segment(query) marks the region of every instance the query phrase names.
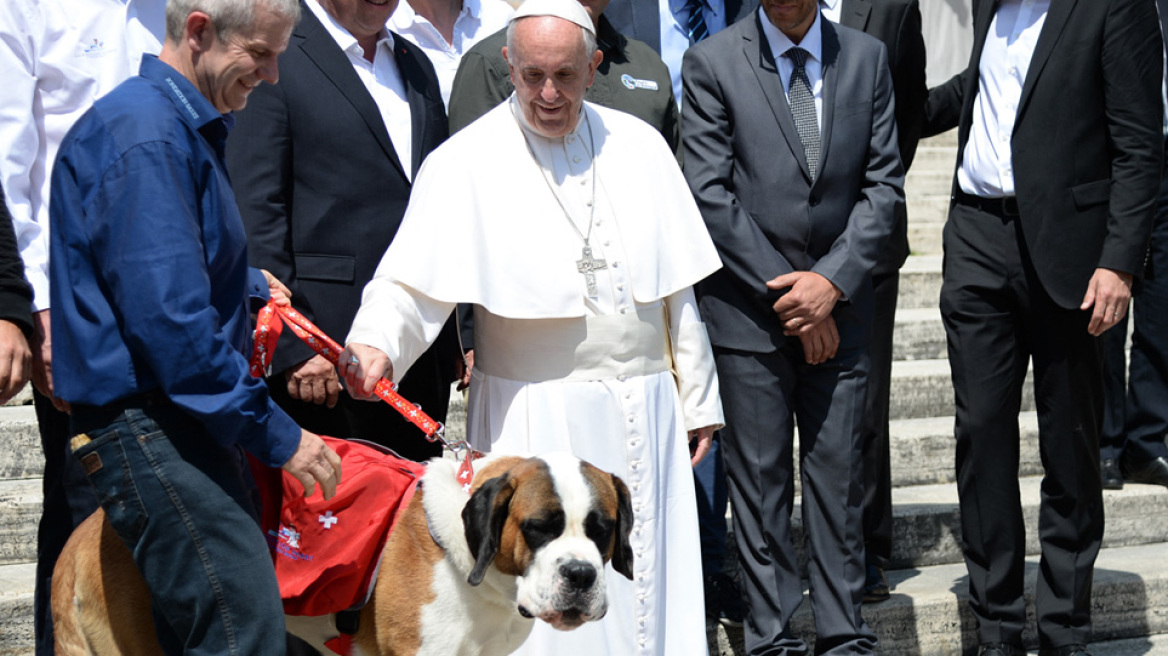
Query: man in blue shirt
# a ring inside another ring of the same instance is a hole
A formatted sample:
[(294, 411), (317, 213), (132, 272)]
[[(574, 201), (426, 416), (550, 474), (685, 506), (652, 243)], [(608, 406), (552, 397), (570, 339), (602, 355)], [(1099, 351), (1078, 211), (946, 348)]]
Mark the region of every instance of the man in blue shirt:
[(242, 447), (269, 466), (283, 466), (311, 493), (317, 481), (330, 498), (341, 475), (339, 458), (318, 436), (302, 430), (269, 400), (264, 382), (251, 378), (244, 353), (250, 346), (249, 296), (266, 298), (269, 289), (283, 293), (283, 285), (247, 267), (246, 237), (222, 159), (232, 111), (243, 107), (251, 90), (262, 81), (277, 82), (277, 55), (284, 50), (300, 10), (295, 0), (257, 0), (200, 10), (200, 0), (171, 0), (167, 8), (167, 33), (161, 56), (144, 58), (140, 73), (97, 102), (77, 123), (62, 143), (53, 173), (51, 201), (51, 275), (54, 389), (72, 408), (73, 449), (117, 533), (130, 548), (153, 596), (156, 631), (166, 653), (255, 655), (284, 653), (283, 613), (267, 546), (257, 524)]

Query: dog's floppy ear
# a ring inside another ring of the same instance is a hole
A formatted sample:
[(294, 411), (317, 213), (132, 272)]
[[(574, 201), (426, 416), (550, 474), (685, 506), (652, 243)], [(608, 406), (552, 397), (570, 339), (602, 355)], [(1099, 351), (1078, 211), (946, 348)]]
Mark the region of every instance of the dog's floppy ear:
[(475, 559), (475, 564), (468, 578), (468, 583), (473, 586), (480, 585), (488, 568), (498, 552), (503, 528), (509, 513), (509, 504), (515, 488), (508, 473), (487, 481), (473, 494), (463, 510), (462, 514), (467, 542), (471, 552)]
[(630, 543), (630, 536), (632, 531), (634, 520), (629, 491), (622, 479), (615, 475), (611, 475), (612, 481), (617, 494), (618, 500), (617, 522), (614, 548), (611, 562), (614, 570), (631, 580), (633, 579), (633, 553)]

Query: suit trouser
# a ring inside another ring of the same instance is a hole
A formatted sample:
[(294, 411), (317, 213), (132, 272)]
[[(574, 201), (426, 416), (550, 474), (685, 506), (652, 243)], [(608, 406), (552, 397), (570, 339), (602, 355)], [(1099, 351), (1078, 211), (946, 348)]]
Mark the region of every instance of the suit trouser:
[(706, 456), (694, 469), (694, 480), (698, 511), (699, 534), (700, 538), (703, 576), (708, 576), (723, 572), (727, 548), (727, 525), (725, 517), (728, 502), (721, 439), (720, 435), (716, 435)]
[(1038, 523), (1041, 557), (1036, 594), (1037, 627), (1042, 647), (1090, 641), (1090, 599), (1094, 564), (1104, 530), (1098, 444), (1102, 407), (1100, 343), (1086, 331), (1090, 313), (1057, 307), (1038, 282), (1022, 237), (1020, 223), (959, 204), (953, 206), (944, 231), (945, 260), (941, 302), (956, 400), (956, 462), (965, 560), (968, 568), (971, 603), (981, 642), (1020, 642), (1026, 618), (1023, 594), (1025, 531), (1018, 482), (1020, 440), (1018, 418), (1028, 362), (1033, 359), (1035, 396), (1038, 413), (1040, 453), (1045, 472)]
[(1122, 456), (1130, 463), (1137, 464), (1168, 455), (1165, 438), (1168, 433), (1168, 175), (1162, 179), (1148, 258), (1143, 278), (1136, 282), (1131, 314), (1134, 323), (1126, 395), (1123, 374), (1127, 318), (1103, 335), (1106, 378), (1105, 417), (1101, 439), (1100, 458), (1117, 458)]
[(51, 608), (51, 583), (53, 570), (60, 554), (73, 530), (100, 506), (81, 466), (72, 457), (69, 446), (70, 439), (69, 416), (55, 409), (48, 398), (34, 391), (34, 400), (45, 464), (42, 485), (44, 501), (37, 534), (37, 558), (34, 600), (35, 648), (36, 656), (53, 656), (54, 643)]
[(753, 353), (714, 348), (726, 420), (721, 436), (739, 559), (740, 578), (747, 609), (744, 628), (747, 653), (753, 656), (806, 653), (804, 641), (788, 632), (789, 623), (803, 597), (799, 563), (791, 531), (791, 515), (794, 495), (793, 432), (798, 421), (802, 483), (802, 516), (808, 554), (807, 570), (816, 626), (816, 653), (869, 653), (875, 646), (875, 637), (861, 616), (860, 606), (864, 579), (860, 429), (868, 368), (864, 347), (843, 348), (836, 358), (817, 366), (806, 365), (799, 341), (792, 339), (776, 353)]
[(863, 531), (866, 563), (886, 567), (892, 555), (892, 508), (889, 429), (890, 381), (893, 356), (893, 336), (899, 286), (899, 272), (873, 276), (874, 311), (869, 352), (870, 369), (862, 428), (862, 453), (864, 480)]

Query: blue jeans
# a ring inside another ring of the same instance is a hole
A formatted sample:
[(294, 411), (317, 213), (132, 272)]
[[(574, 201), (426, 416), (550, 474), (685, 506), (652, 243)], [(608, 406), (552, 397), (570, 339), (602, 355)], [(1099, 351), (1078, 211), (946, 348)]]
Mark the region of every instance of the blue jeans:
[(220, 446), (196, 421), (162, 398), (99, 408), (74, 406), (71, 422), (72, 434), (86, 433), (91, 441), (74, 452), (115, 530), (130, 549), (152, 595), (156, 631), (166, 654), (251, 655), (285, 654), (283, 611), (269, 550), (256, 519), (251, 480), (240, 448)]

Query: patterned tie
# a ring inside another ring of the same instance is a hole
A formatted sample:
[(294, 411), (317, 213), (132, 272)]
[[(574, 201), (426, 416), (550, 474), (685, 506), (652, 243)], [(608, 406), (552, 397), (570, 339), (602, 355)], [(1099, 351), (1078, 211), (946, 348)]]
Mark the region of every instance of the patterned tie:
[(709, 31), (704, 18), (704, 0), (686, 0), (683, 9), (684, 23), (687, 31), (687, 35), (691, 43), (696, 43), (709, 36)]
[(820, 137), (814, 97), (805, 70), (805, 64), (808, 52), (801, 48), (792, 47), (784, 54), (794, 63), (794, 69), (791, 75), (788, 97), (790, 107), (798, 133), (802, 142), (812, 181), (816, 179), (820, 153)]

